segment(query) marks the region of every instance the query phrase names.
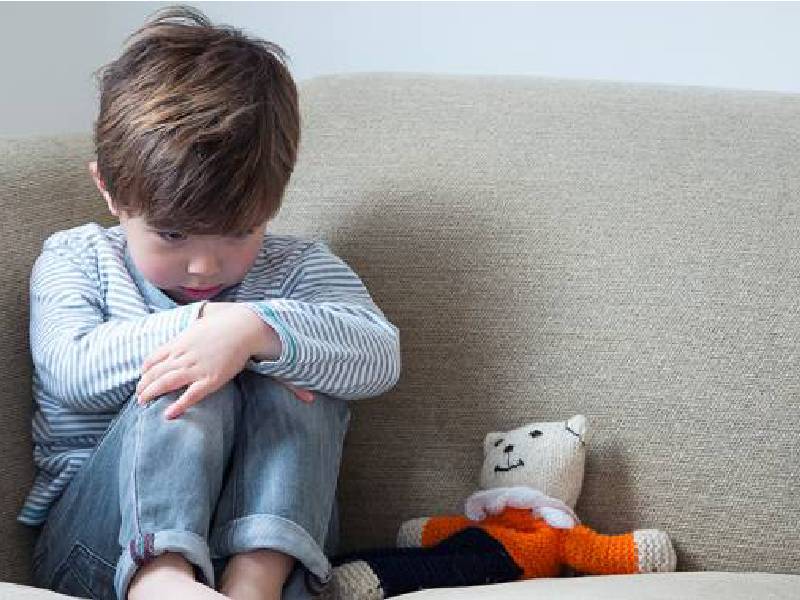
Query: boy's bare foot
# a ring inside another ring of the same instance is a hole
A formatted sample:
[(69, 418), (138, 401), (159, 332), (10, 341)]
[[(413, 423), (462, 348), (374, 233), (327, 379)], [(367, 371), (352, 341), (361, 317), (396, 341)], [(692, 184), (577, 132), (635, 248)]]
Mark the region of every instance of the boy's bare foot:
[(165, 552), (155, 558), (136, 572), (129, 587), (127, 600), (150, 600), (157, 598), (204, 600), (222, 600), (226, 597), (213, 589), (196, 580), (192, 566), (181, 554), (173, 552)]
[(231, 556), (222, 575), (219, 585), (219, 591), (229, 598), (236, 600), (280, 600), (284, 584), (293, 567), (295, 561), (294, 557), (270, 549), (260, 549)]

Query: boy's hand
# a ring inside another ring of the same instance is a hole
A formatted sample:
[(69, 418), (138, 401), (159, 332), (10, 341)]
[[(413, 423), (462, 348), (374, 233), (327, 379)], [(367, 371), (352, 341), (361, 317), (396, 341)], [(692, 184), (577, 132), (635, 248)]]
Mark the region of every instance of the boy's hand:
[[(219, 389), (241, 372), (249, 359), (261, 348), (265, 335), (263, 328), (268, 326), (252, 311), (235, 303), (209, 303), (204, 306), (202, 317), (176, 337), (153, 352), (142, 365), (142, 375), (136, 389), (139, 404), (143, 405), (155, 398), (186, 386), (186, 391), (164, 412), (169, 419), (179, 417), (186, 409)], [(313, 392), (301, 389), (281, 381), (303, 401), (310, 402), (314, 399)]]

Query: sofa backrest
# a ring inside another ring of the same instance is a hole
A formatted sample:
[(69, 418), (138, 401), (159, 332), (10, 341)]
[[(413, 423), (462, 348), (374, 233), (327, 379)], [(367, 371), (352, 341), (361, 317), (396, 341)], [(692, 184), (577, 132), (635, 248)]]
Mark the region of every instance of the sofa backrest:
[[(671, 533), (682, 569), (747, 570), (800, 573), (794, 548), (800, 547), (798, 485), (800, 466), (800, 351), (799, 215), (800, 95), (516, 76), (468, 76), (417, 74), (357, 74), (319, 77), (300, 83), (303, 124), (300, 157), (281, 212), (270, 230), (324, 240), (360, 274), (377, 303), (401, 331), (403, 370), (398, 386), (382, 397), (356, 402), (340, 478), (343, 551), (391, 544), (402, 519), (461, 511), (464, 498), (478, 486), (484, 434), (536, 421), (559, 420), (583, 412), (594, 427), (578, 514), (585, 523), (607, 534), (655, 526)], [(31, 480), (29, 362), (27, 355), (27, 276), (44, 238), (51, 232), (91, 220), (112, 224), (85, 168), (92, 155), (88, 135), (0, 141), (0, 201), (2, 208), (0, 343), (4, 476), (0, 482), (1, 578), (24, 581), (30, 532), (13, 520)]]
[(109, 225), (113, 224), (103, 201), (92, 184), (87, 164), (91, 157), (91, 139), (89, 135), (61, 135), (52, 137), (0, 138), (0, 324), (0, 423), (3, 427), (0, 440), (0, 580), (29, 584), (31, 552), (36, 531), (15, 521), (33, 479), (31, 428), (32, 401), (31, 396), (31, 364), (28, 342), (29, 299), (28, 286), (30, 271), (44, 240), (50, 233), (94, 220)]

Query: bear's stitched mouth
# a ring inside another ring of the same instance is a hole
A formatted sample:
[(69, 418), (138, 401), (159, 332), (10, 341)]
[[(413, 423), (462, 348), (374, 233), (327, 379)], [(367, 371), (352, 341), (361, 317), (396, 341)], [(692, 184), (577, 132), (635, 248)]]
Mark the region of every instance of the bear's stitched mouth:
[(514, 469), (520, 467), (524, 466), (524, 463), (522, 459), (518, 459), (517, 463), (513, 465), (510, 464), (510, 456), (509, 458), (509, 462), (508, 466), (504, 467), (499, 466), (495, 466), (495, 472), (506, 472)]

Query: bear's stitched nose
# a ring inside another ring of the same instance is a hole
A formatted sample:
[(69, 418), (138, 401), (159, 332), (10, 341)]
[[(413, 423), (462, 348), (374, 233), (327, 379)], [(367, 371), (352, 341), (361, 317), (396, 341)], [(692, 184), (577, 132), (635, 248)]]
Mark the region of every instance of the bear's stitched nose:
[(509, 445), (505, 447), (504, 452), (505, 453), (509, 453), (513, 451), (514, 447), (513, 445)]

